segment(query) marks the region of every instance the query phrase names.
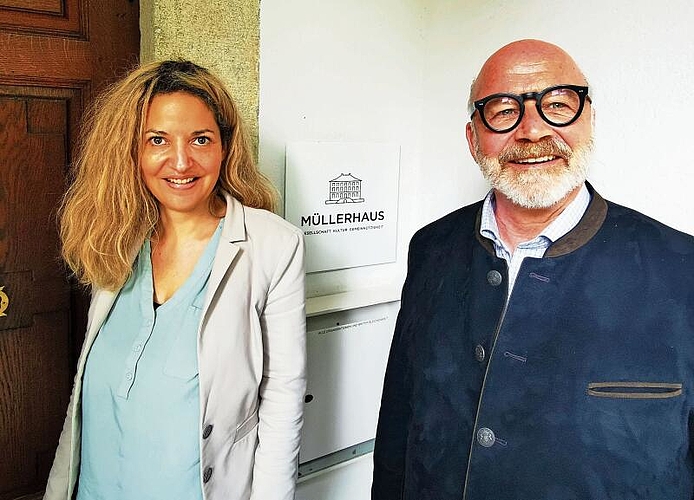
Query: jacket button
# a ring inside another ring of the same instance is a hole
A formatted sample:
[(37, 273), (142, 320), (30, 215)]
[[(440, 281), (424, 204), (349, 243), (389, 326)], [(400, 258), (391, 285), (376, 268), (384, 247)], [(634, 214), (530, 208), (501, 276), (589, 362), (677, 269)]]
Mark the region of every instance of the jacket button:
[(492, 270), (487, 273), (487, 280), (490, 285), (495, 286), (499, 286), (502, 282), (503, 278), (500, 272), (496, 270)]
[(475, 357), (478, 362), (483, 362), (485, 358), (485, 351), (483, 347), (483, 346), (479, 344), (475, 346)]
[(213, 425), (209, 424), (204, 428), (202, 435), (202, 436), (203, 439), (207, 439), (210, 435), (213, 429)]
[(203, 483), (205, 483), (209, 482), (213, 472), (213, 468), (212, 467), (208, 467), (204, 470), (203, 477)]
[(480, 445), (484, 447), (490, 447), (494, 445), (495, 441), (495, 434), (491, 429), (483, 427), (483, 428), (478, 429), (477, 434), (477, 440)]

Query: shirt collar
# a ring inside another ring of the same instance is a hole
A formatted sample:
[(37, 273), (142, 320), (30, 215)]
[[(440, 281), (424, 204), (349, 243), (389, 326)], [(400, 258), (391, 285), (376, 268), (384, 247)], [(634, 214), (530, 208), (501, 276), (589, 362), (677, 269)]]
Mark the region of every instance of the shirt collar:
[[(584, 214), (590, 202), (591, 198), (589, 191), (584, 183), (575, 198), (561, 213), (558, 217), (547, 226), (541, 232), (533, 241), (540, 239), (546, 240), (546, 247), (566, 234), (577, 225)], [(494, 191), (492, 188), (486, 196), (483, 204), (480, 225), (480, 234), (489, 239), (494, 243), (495, 248), (502, 248), (506, 249), (499, 235), (498, 226), (494, 212), (495, 204), (495, 198)]]

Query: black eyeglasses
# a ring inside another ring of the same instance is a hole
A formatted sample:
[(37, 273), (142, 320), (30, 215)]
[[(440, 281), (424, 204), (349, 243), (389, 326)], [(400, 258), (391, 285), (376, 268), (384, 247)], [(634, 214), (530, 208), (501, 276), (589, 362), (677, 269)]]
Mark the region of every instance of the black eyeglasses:
[(580, 117), (585, 104), (586, 99), (591, 102), (587, 86), (565, 85), (560, 85), (547, 88), (539, 92), (529, 92), (521, 94), (499, 93), (490, 95), (474, 102), (474, 109), (471, 114), (471, 118), (477, 110), (482, 121), (489, 130), (499, 133), (505, 133), (514, 129), (522, 120), (525, 109), (524, 102), (529, 99), (534, 99), (536, 109), (543, 120), (553, 126), (562, 127), (570, 125)]

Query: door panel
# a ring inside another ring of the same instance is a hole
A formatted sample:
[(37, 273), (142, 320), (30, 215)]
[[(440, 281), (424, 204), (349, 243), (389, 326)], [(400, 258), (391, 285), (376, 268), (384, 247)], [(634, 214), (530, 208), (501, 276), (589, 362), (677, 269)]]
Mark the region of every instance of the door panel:
[(83, 338), (88, 298), (85, 293), (71, 283), (59, 256), (56, 211), (67, 184), (68, 169), (76, 142), (79, 120), (92, 95), (135, 63), (139, 47), (138, 3), (125, 0), (0, 0), (0, 103), (0, 500), (40, 498), (49, 472), (68, 403), (77, 354)]
[(66, 91), (61, 99), (50, 89), (14, 87), (15, 95), (8, 94), (9, 86), (0, 89), (0, 142), (4, 145), (0, 159), (0, 198), (2, 205), (0, 220), (0, 284), (5, 301), (0, 322), (0, 449), (5, 450), (0, 466), (0, 494), (3, 498), (38, 490), (45, 483), (69, 397), (73, 361), (70, 317), (71, 289), (63, 268), (59, 263), (55, 211), (65, 187), (68, 155), (69, 108), (80, 109), (69, 102), (74, 99), (79, 100), (79, 91)]
[(25, 31), (33, 34), (42, 33), (75, 37), (87, 39), (85, 14), (87, 2), (82, 0), (0, 0), (0, 29), (9, 30)]

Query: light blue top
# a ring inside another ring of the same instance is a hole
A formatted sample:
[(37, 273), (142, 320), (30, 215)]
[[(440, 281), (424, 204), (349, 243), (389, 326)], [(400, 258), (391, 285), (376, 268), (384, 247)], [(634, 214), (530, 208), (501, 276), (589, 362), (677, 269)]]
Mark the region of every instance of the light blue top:
[(134, 266), (133, 274), (121, 290), (89, 353), (83, 381), (81, 464), (77, 500), (201, 500), (199, 394), (197, 355), (197, 333), (207, 285), (223, 222), (223, 218), (191, 275), (169, 300), (154, 310), (153, 303), (154, 294), (149, 240), (145, 241)]
[(527, 257), (539, 258), (543, 256), (550, 245), (573, 229), (584, 215), (591, 200), (591, 195), (584, 183), (576, 196), (554, 221), (544, 228), (540, 234), (532, 240), (518, 244), (515, 251), (511, 253), (499, 236), (499, 231), (494, 210), (495, 206), (495, 198), (493, 189), (488, 193), (483, 203), (481, 219), (480, 234), (492, 241), (497, 257), (502, 258), (506, 261), (509, 267), (509, 282), (507, 298), (510, 296), (523, 260)]

